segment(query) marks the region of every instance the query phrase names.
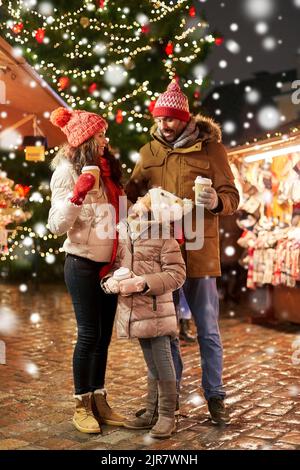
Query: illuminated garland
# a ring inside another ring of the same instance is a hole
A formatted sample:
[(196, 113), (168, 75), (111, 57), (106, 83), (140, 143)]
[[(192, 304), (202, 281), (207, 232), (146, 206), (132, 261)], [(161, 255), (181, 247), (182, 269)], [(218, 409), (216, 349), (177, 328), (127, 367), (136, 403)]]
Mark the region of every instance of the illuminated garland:
[[(151, 50), (152, 37), (149, 40), (149, 44), (131, 51), (128, 47), (123, 47), (119, 44), (116, 49), (112, 46), (114, 42), (123, 41), (127, 43), (140, 40), (141, 24), (135, 21), (131, 25), (106, 23), (96, 18), (88, 18), (90, 28), (104, 32), (104, 36), (109, 36), (109, 43), (104, 46), (112, 53), (126, 57), (114, 60), (114, 65), (126, 65), (131, 59), (136, 58), (138, 54)], [(174, 53), (169, 55), (168, 59), (162, 61), (171, 80), (176, 74), (175, 63), (190, 63), (197, 58), (202, 49), (203, 42), (212, 43), (216, 40), (211, 34), (192, 43), (176, 44)], [(57, 87), (60, 76), (85, 79), (89, 77), (95, 78), (99, 75), (104, 75), (112, 65), (100, 66), (96, 65), (93, 69), (81, 70), (77, 68), (65, 70), (59, 69), (51, 62), (40, 61), (42, 62), (33, 66), (43, 78), (43, 72), (52, 71), (52, 81)], [(69, 39), (76, 41), (77, 39), (74, 33), (66, 28), (78, 21), (76, 17), (86, 11), (95, 10), (96, 6), (89, 1), (85, 0), (84, 6), (73, 12), (68, 12), (56, 18), (44, 16), (33, 10), (36, 15), (44, 21), (43, 28), (50, 30), (64, 30)], [(94, 109), (98, 108), (110, 111), (117, 105), (136, 95), (140, 88), (136, 88), (130, 95), (126, 95), (126, 99), (119, 99), (108, 103), (94, 99), (99, 95), (85, 98), (60, 91), (61, 96), (73, 107), (79, 105), (83, 106), (87, 101)], [(168, 5), (162, 1), (151, 0), (151, 4), (155, 6), (155, 10), (151, 10), (152, 15), (162, 10), (156, 17), (148, 19), (148, 23), (154, 23), (164, 18), (166, 14), (172, 13), (185, 4), (188, 0), (181, 0), (175, 3), (171, 1)], [(93, 56), (92, 47), (94, 50), (98, 43), (91, 45), (87, 41), (83, 43), (83, 37), (72, 52), (67, 53), (66, 57), (72, 61), (80, 58)], [(175, 37), (177, 41), (184, 40), (198, 28), (205, 28), (209, 25), (205, 21), (201, 21)], [(14, 18), (19, 18), (21, 8), (31, 12), (32, 10), (24, 6), (24, 1), (18, 0), (19, 9), (14, 10), (10, 1), (8, 7), (10, 13)], [(121, 37), (114, 32), (125, 30), (130, 31), (134, 28), (138, 37), (132, 38)], [(8, 30), (5, 35), (10, 39), (20, 44), (28, 43), (28, 37), (22, 39), (14, 35)], [(189, 55), (176, 55), (180, 50), (189, 48)], [(202, 81), (195, 80), (184, 85), (186, 88), (192, 84), (201, 85)], [(108, 11), (105, 3), (102, 8), (97, 10), (99, 14), (103, 11)], [(186, 26), (186, 20), (182, 19), (180, 24), (181, 30)], [(21, 34), (32, 35), (29, 31), (23, 30)], [(100, 61), (103, 65), (107, 60), (103, 56)], [(55, 43), (54, 48), (59, 49), (60, 43)], [(33, 55), (33, 59), (37, 60), (37, 55)], [(32, 52), (29, 47), (26, 52)], [(121, 7), (116, 10), (122, 12)]]

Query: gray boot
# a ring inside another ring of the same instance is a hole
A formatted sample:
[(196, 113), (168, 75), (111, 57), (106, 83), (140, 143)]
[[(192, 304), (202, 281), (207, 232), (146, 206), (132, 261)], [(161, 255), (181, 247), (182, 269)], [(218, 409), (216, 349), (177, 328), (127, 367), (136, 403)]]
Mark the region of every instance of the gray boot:
[(159, 402), (158, 409), (159, 414), (157, 423), (152, 428), (149, 435), (154, 438), (166, 438), (170, 437), (172, 433), (176, 432), (175, 418), (176, 402), (177, 398), (176, 381), (158, 381), (159, 398)]
[(148, 384), (146, 406), (146, 411), (141, 415), (130, 420), (126, 420), (123, 425), (125, 427), (129, 429), (151, 429), (157, 421), (157, 413), (158, 391), (158, 381), (153, 379), (148, 378)]

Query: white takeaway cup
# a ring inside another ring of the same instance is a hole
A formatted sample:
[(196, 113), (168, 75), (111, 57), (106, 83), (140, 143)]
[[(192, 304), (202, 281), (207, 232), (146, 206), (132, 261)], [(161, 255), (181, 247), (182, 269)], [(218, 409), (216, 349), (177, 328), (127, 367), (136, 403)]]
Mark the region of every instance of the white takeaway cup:
[(211, 187), (212, 185), (212, 181), (211, 179), (199, 176), (197, 176), (195, 180), (195, 203), (196, 205), (200, 205), (197, 201), (199, 194), (203, 191), (205, 187)]

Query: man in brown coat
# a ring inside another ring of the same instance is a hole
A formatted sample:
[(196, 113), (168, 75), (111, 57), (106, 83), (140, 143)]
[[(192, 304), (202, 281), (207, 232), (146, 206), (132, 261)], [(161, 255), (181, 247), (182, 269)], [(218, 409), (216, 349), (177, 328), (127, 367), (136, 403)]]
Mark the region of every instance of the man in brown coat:
[[(234, 178), (229, 165), (225, 148), (221, 143), (221, 132), (219, 126), (210, 119), (200, 115), (194, 117), (190, 115), (188, 101), (177, 83), (173, 81), (165, 92), (160, 95), (152, 112), (156, 122), (151, 131), (152, 140), (140, 149), (140, 159), (136, 165), (126, 189), (128, 198), (133, 202), (153, 187), (158, 186), (183, 198), (194, 199), (194, 180), (198, 176), (212, 179), (212, 186), (199, 193), (197, 204), (204, 206), (204, 233), (202, 249), (187, 249), (186, 243), (181, 250), (186, 263), (187, 279), (183, 287), (185, 295), (196, 324), (201, 356), (202, 374), (202, 385), (213, 423), (222, 424), (229, 422), (229, 417), (224, 405), (225, 393), (222, 382), (223, 352), (218, 324), (219, 304), (216, 283), (216, 277), (221, 275), (219, 244), (219, 215), (229, 215), (234, 213), (239, 203), (238, 192), (234, 184)], [(178, 383), (181, 379), (182, 367), (178, 340), (171, 345)], [(196, 209), (193, 213), (193, 224), (196, 224)], [(178, 296), (174, 295), (174, 301), (178, 303)]]

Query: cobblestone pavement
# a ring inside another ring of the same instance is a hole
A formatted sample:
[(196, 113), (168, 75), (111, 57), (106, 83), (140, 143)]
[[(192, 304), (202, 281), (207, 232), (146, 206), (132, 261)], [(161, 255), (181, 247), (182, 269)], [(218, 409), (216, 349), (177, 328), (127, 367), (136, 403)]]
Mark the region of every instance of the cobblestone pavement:
[[(7, 365), (0, 365), (0, 449), (103, 449), (116, 450), (139, 449), (157, 450), (172, 449), (186, 450), (223, 449), (300, 449), (300, 325), (271, 328), (252, 324), (245, 318), (223, 316), (220, 323), (224, 349), (224, 378), (227, 394), (227, 404), (231, 409), (232, 423), (224, 429), (213, 426), (208, 417), (207, 408), (200, 391), (200, 375), (198, 346), (194, 344), (182, 347), (185, 368), (182, 386), (181, 409), (177, 433), (167, 440), (148, 440), (147, 431), (133, 431), (118, 427), (103, 426), (103, 435), (91, 435), (83, 434), (74, 429), (71, 423), (73, 411), (71, 358), (75, 337), (75, 324), (70, 300), (63, 286), (43, 286), (38, 293), (21, 293), (17, 286), (0, 285), (2, 330), (16, 329), (1, 337), (6, 343)], [(143, 404), (146, 384), (146, 371), (138, 343), (134, 341), (117, 341), (114, 336), (110, 350), (107, 379), (109, 402), (119, 410), (129, 415)]]

